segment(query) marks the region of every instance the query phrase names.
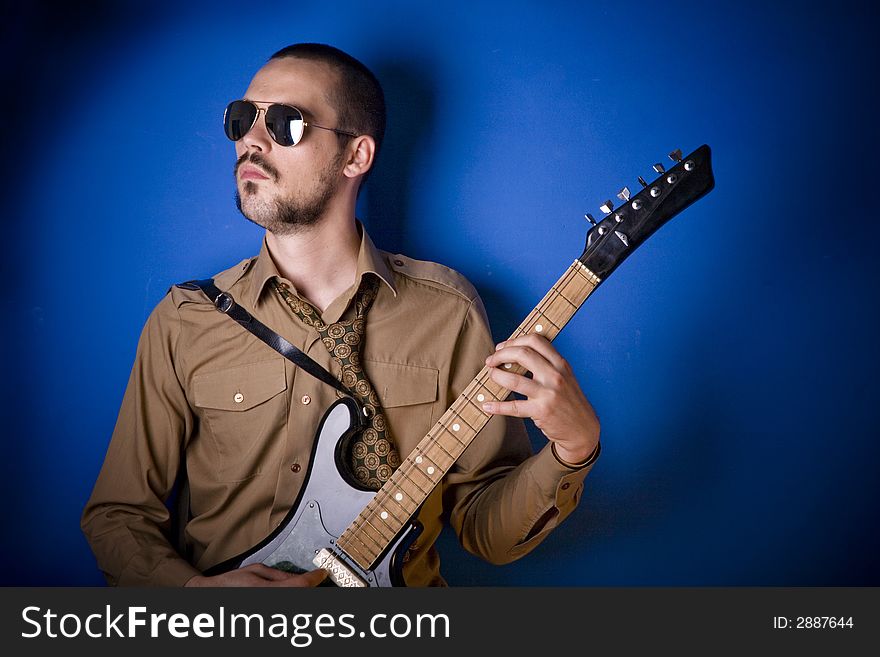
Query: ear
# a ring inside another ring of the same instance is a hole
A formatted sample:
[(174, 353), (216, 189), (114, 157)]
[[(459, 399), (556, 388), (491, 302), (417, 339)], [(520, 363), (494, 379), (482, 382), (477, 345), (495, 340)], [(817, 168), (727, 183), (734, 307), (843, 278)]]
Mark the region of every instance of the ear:
[(361, 135), (354, 138), (350, 141), (346, 150), (348, 156), (345, 165), (343, 169), (343, 173), (346, 177), (353, 178), (366, 174), (372, 166), (374, 161), (376, 148), (375, 140), (370, 135)]

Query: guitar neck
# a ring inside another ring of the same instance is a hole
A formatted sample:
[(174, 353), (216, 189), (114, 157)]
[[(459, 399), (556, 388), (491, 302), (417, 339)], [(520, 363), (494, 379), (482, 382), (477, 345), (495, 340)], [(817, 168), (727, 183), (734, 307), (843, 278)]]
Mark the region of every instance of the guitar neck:
[[(484, 366), (473, 380), (408, 456), (365, 508), (339, 538), (336, 544), (365, 570), (369, 570), (414, 516), (422, 504), (491, 417), (482, 410), (482, 402), (506, 399), (510, 391), (490, 379), (489, 368)], [(513, 333), (510, 339), (533, 333), (540, 334), (552, 341), (599, 284), (600, 279), (576, 259)], [(525, 370), (516, 364), (510, 364), (508, 371), (523, 374)]]

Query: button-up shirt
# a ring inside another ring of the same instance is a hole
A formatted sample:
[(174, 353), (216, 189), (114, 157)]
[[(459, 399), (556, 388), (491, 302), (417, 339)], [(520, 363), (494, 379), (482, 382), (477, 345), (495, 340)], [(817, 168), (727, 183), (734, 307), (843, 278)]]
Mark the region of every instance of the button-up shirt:
[[(299, 369), (222, 313), (200, 292), (173, 287), (153, 311), (145, 325), (106, 458), (82, 518), (82, 527), (109, 582), (120, 585), (181, 585), (195, 575), (256, 545), (283, 520), (305, 483), (316, 434), (324, 412), (337, 398), (335, 390)], [(458, 273), (441, 265), (378, 251), (363, 228), (354, 284), (322, 312), (325, 323), (337, 322), (352, 302), (363, 275), (377, 275), (382, 283), (367, 319), (363, 366), (379, 396), (391, 434), (402, 457), (409, 454), (482, 367), (494, 347), (483, 306), (473, 287)], [(548, 445), (533, 455), (521, 420), (494, 416), (422, 505), (418, 517), (424, 528), (403, 567), (408, 585), (443, 585), (434, 543), (446, 518), (467, 550), (493, 563), (506, 563), (527, 554), (576, 507), (589, 467), (574, 470), (558, 462)], [(280, 274), (264, 241), (260, 254), (217, 275), (214, 282), (254, 316), (337, 376), (339, 368), (315, 331), (295, 317), (270, 284), (276, 279), (295, 291), (294, 285)], [(184, 458), (189, 482), (191, 513), (185, 532), (188, 561), (169, 543), (170, 514), (167, 505)]]

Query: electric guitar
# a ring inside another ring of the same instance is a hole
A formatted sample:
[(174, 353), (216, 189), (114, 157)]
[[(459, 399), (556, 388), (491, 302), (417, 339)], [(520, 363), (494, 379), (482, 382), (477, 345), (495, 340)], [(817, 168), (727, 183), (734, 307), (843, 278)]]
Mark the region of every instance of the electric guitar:
[[(258, 562), (293, 573), (325, 567), (333, 584), (345, 587), (405, 586), (402, 575), (403, 555), (422, 529), (415, 519), (420, 507), (491, 417), (482, 411), (483, 401), (504, 400), (510, 392), (491, 380), (488, 367), (484, 367), (378, 491), (365, 490), (356, 484), (345, 463), (346, 445), (361, 428), (362, 416), (354, 399), (342, 397), (327, 410), (319, 426), (306, 479), (297, 500), (278, 528), (255, 547), (206, 571), (211, 576)], [(517, 328), (509, 339), (536, 332), (552, 341), (594, 290), (637, 248), (662, 225), (715, 187), (708, 145), (704, 145), (685, 157), (678, 149), (669, 155), (675, 163), (668, 171), (660, 163), (653, 166), (659, 177), (649, 184), (639, 175), (642, 189), (633, 195), (625, 186), (618, 195), (623, 204), (616, 210), (610, 200), (600, 206), (605, 216), (598, 222), (589, 214), (585, 215), (592, 225), (587, 234), (585, 249)], [(525, 374), (522, 367), (509, 363), (509, 371)]]

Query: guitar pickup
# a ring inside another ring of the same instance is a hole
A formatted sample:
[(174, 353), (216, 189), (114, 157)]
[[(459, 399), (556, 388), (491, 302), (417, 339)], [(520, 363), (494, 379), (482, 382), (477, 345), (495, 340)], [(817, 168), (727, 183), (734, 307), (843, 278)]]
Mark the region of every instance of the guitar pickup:
[(326, 569), (329, 573), (330, 580), (340, 587), (367, 587), (367, 583), (344, 563), (340, 561), (338, 557), (327, 548), (323, 548), (318, 552), (312, 562), (316, 567)]

